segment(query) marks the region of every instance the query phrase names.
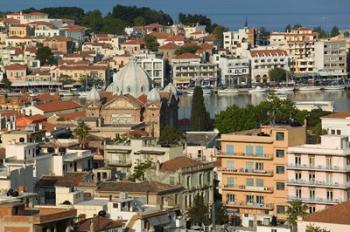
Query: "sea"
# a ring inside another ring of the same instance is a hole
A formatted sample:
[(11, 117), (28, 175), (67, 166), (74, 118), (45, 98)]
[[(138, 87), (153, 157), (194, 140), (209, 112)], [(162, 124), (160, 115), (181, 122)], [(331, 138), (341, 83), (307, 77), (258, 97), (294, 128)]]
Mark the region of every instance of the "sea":
[(350, 0), (0, 0), (0, 11), (17, 11), (23, 9), (32, 7), (36, 8), (64, 6), (76, 6), (88, 10), (98, 9), (104, 14), (108, 14), (116, 4), (128, 5), (145, 6), (164, 11), (172, 16), (176, 22), (179, 12), (188, 13), (195, 13), (207, 15), (214, 22), (221, 24), (234, 30), (243, 26), (247, 19), (248, 25), (254, 27), (259, 27), (263, 26), (271, 31), (276, 31), (283, 30), (287, 24), (301, 24), (305, 26), (312, 27), (320, 26), (329, 31), (335, 25), (342, 29), (350, 28)]

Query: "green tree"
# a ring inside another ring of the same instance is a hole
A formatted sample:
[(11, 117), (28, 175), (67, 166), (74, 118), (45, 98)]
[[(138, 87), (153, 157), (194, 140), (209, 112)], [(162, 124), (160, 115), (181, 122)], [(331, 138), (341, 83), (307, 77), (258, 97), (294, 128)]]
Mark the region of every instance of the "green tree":
[(303, 204), (303, 202), (299, 200), (294, 200), (290, 202), (287, 210), (287, 220), (288, 224), (292, 226), (292, 230), (297, 225), (297, 221), (298, 217), (302, 217), (306, 215), (307, 213), (307, 209), (308, 209), (307, 205)]
[(152, 165), (152, 161), (148, 160), (141, 162), (135, 166), (133, 173), (130, 175), (128, 179), (131, 181), (135, 182), (137, 180), (141, 181), (144, 180), (144, 174), (145, 170), (151, 167)]
[(215, 35), (216, 39), (217, 39), (220, 41), (221, 47), (223, 44), (223, 33), (229, 30), (227, 29), (229, 28), (219, 25), (216, 24), (215, 28), (214, 28), (212, 33)]
[(194, 92), (192, 100), (191, 119), (190, 118), (191, 129), (194, 131), (205, 131), (209, 129), (210, 120), (210, 116), (206, 109), (204, 102), (203, 91), (201, 87), (197, 85), (194, 89)]
[(100, 32), (102, 28), (104, 23), (104, 19), (101, 12), (98, 10), (94, 10), (88, 12), (83, 16), (81, 20), (81, 24), (95, 32)]
[(228, 216), (226, 210), (221, 201), (216, 201), (215, 204), (215, 223), (218, 225), (223, 225), (227, 223), (228, 221)]
[(103, 86), (104, 82), (101, 78), (98, 77), (93, 75), (88, 75), (90, 76), (85, 76), (81, 77), (79, 81), (80, 83), (84, 89), (88, 89), (92, 87), (92, 86), (96, 86), (100, 87)]
[(175, 51), (176, 56), (177, 55), (180, 55), (186, 53), (192, 53), (194, 54), (199, 48), (199, 46), (194, 44), (190, 44), (192, 45), (185, 45)]
[(64, 85), (74, 84), (73, 83), (75, 82), (72, 78), (71, 76), (67, 75), (63, 75), (59, 77), (59, 81)]
[(321, 26), (317, 26), (319, 27), (315, 27), (313, 30), (313, 32), (317, 32), (319, 33), (319, 37), (322, 38), (326, 38), (328, 37), (328, 33), (324, 30), (323, 30)]
[(105, 18), (104, 16), (103, 25), (100, 32), (105, 33), (116, 34), (120, 35), (124, 34), (125, 27), (129, 25), (129, 23), (121, 19), (110, 16), (112, 15), (107, 15)]
[(157, 41), (156, 37), (149, 35), (147, 35), (144, 37), (145, 43), (146, 48), (150, 50), (155, 52), (158, 51), (159, 45), (157, 42)]
[(4, 87), (6, 90), (10, 89), (10, 88), (12, 84), (12, 82), (7, 78), (6, 74), (3, 74), (3, 79), (2, 77), (1, 83)]
[(133, 21), (134, 25), (137, 26), (141, 26), (145, 25), (145, 19), (141, 16), (136, 17)]
[(280, 82), (286, 81), (286, 70), (277, 67), (277, 68), (270, 69), (268, 75), (269, 73), (269, 77), (271, 81)]
[(329, 232), (331, 231), (323, 228), (321, 228), (317, 226), (312, 225), (308, 225), (306, 229), (306, 232)]
[(182, 141), (184, 140), (184, 134), (180, 131), (172, 127), (166, 127), (162, 129), (160, 133), (159, 142), (162, 144), (170, 145), (174, 144), (178, 144)]
[(208, 225), (210, 224), (209, 213), (209, 209), (207, 205), (205, 204), (203, 196), (197, 195), (194, 197), (193, 203), (193, 207), (188, 210), (188, 214), (192, 224), (196, 225), (200, 225), (205, 224), (203, 225)]
[(57, 60), (49, 47), (39, 47), (36, 54), (36, 58), (39, 60), (40, 60), (41, 65), (46, 65), (44, 64), (51, 65), (57, 64)]
[(85, 148), (85, 144), (88, 133), (89, 135), (90, 128), (86, 125), (84, 121), (80, 121), (82, 122), (79, 122), (78, 126), (74, 129), (74, 133), (77, 138), (78, 138), (81, 148), (83, 149)]
[(330, 37), (334, 37), (339, 35), (340, 33), (339, 28), (337, 26), (333, 26), (330, 33)]

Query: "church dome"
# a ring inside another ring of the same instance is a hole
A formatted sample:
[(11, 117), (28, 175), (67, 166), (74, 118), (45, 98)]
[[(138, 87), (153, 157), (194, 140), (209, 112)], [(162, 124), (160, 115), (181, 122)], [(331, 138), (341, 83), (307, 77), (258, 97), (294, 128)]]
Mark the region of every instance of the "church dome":
[(147, 101), (152, 102), (159, 102), (161, 99), (160, 94), (158, 89), (154, 88), (147, 94)]
[(113, 75), (113, 82), (108, 86), (107, 91), (112, 92), (119, 95), (129, 94), (135, 97), (138, 97), (143, 94), (147, 94), (151, 88), (151, 81), (147, 74), (141, 67), (131, 60), (130, 62), (117, 73)]
[(177, 90), (175, 86), (171, 83), (169, 83), (164, 89), (165, 92), (169, 92), (175, 95), (176, 97), (177, 95)]
[(94, 85), (87, 95), (86, 100), (89, 102), (96, 102), (100, 101), (100, 96), (98, 92), (95, 87)]

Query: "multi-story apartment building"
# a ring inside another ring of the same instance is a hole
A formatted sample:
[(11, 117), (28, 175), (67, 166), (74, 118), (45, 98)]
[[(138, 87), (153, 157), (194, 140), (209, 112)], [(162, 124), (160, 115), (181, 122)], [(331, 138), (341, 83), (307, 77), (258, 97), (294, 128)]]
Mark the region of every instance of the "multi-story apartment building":
[(270, 34), (269, 42), (271, 46), (278, 46), (288, 52), (288, 54), (292, 56), (291, 70), (295, 76), (301, 76), (310, 74), (315, 72), (315, 41), (318, 39), (319, 35), (317, 32), (313, 32), (312, 29), (301, 27), (300, 28), (293, 30), (289, 32), (274, 32)]
[(181, 87), (187, 87), (195, 83), (199, 83), (202, 85), (207, 85), (216, 86), (218, 78), (218, 68), (217, 64), (211, 63), (207, 63), (201, 62), (200, 57), (194, 54), (190, 53), (185, 53), (177, 56), (171, 60), (172, 67), (173, 81), (174, 85)]
[(146, 54), (138, 54), (136, 58), (136, 63), (145, 70), (149, 77), (152, 81), (153, 82), (153, 86), (156, 87), (163, 88), (164, 86), (164, 73), (165, 75), (164, 66), (164, 61), (162, 58), (158, 58), (154, 55)]
[(293, 146), (306, 143), (306, 130), (304, 126), (298, 127), (294, 127), (287, 125), (274, 125), (272, 126), (263, 126), (257, 129), (227, 134), (223, 134), (220, 139), (221, 145), (221, 153), (217, 156), (221, 162), (221, 169), (222, 181), (221, 186), (222, 200), (230, 215), (238, 215), (242, 216), (242, 221), (246, 222), (245, 226), (253, 226), (260, 221), (270, 220), (272, 215), (276, 215), (278, 219), (284, 220), (287, 203), (287, 174), (286, 170), (287, 158), (287, 150), (289, 146)]
[(229, 87), (233, 87), (238, 86), (243, 83), (247, 83), (250, 82), (250, 62), (249, 58), (243, 57), (224, 57), (216, 56), (217, 58), (220, 71), (220, 83), (225, 86)]
[(246, 27), (241, 29), (237, 31), (233, 31), (225, 32), (223, 33), (224, 39), (224, 49), (228, 50), (232, 55), (239, 55), (243, 52), (255, 46), (255, 29)]
[(274, 68), (281, 68), (287, 71), (290, 71), (291, 58), (285, 50), (277, 49), (256, 49), (250, 51), (251, 63), (251, 71), (252, 83), (265, 83), (270, 81), (269, 71)]
[(310, 213), (321, 210), (330, 205), (334, 205), (349, 200), (350, 180), (350, 156), (349, 137), (344, 135), (334, 135), (330, 134), (321, 136), (321, 144), (307, 144), (296, 146), (288, 147), (288, 165), (287, 169), (288, 175), (288, 196), (289, 200), (301, 200), (308, 205)]
[(315, 43), (315, 66), (316, 70), (321, 76), (326, 77), (347, 77), (347, 55), (346, 40), (322, 40)]

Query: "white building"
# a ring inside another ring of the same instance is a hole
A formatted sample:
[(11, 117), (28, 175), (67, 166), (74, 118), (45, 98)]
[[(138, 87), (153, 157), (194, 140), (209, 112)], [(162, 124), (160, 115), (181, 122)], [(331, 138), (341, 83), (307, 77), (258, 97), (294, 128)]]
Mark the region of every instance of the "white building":
[(217, 56), (220, 72), (220, 80), (221, 84), (227, 87), (233, 87), (238, 86), (243, 83), (247, 83), (250, 82), (250, 62), (249, 58), (241, 57), (223, 57)]
[(251, 78), (252, 83), (265, 83), (270, 81), (269, 72), (272, 69), (277, 68), (281, 68), (289, 72), (290, 70), (291, 57), (287, 53), (285, 50), (275, 49), (256, 49), (250, 51), (251, 63)]
[(255, 39), (255, 31), (254, 29), (245, 27), (245, 28), (240, 29), (237, 31), (231, 31), (225, 32), (223, 33), (224, 39), (224, 49), (228, 50), (232, 55), (241, 55), (243, 54), (251, 48), (254, 47)]
[(346, 40), (322, 40), (315, 43), (315, 66), (316, 70), (321, 76), (326, 77), (338, 77), (342, 78), (347, 76), (347, 55)]
[(162, 88), (164, 87), (165, 71), (164, 59), (160, 58), (158, 58), (153, 54), (137, 54), (139, 55), (135, 55), (136, 61), (137, 64), (144, 69), (152, 81), (155, 88), (156, 87)]
[(350, 110), (344, 110), (346, 111), (342, 111), (330, 114), (326, 116), (322, 117), (321, 124), (322, 122), (322, 129), (328, 132), (327, 133), (327, 134), (332, 135), (343, 135), (350, 136), (350, 125), (349, 127), (350, 121)]

